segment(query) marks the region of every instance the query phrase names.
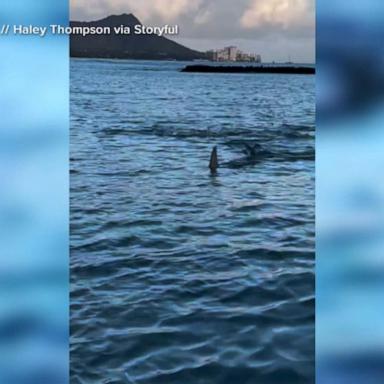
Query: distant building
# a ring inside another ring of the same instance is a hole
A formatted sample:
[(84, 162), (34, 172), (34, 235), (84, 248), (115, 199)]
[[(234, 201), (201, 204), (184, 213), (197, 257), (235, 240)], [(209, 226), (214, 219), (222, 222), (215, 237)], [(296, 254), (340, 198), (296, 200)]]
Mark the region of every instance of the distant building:
[(227, 50), (229, 61), (236, 61), (238, 51), (237, 47), (233, 46), (228, 46), (230, 47), (224, 48)]
[(223, 50), (218, 50), (217, 53), (217, 61), (229, 61), (229, 54), (227, 50), (225, 49), (221, 49)]
[(217, 61), (217, 51), (213, 50), (210, 50), (206, 52), (207, 58), (209, 60), (213, 61)]
[(206, 52), (208, 60), (214, 61), (218, 61), (222, 62), (226, 61), (235, 62), (254, 62), (261, 63), (261, 56), (258, 54), (245, 53), (241, 51), (235, 46), (229, 46), (222, 49), (216, 50), (211, 50)]

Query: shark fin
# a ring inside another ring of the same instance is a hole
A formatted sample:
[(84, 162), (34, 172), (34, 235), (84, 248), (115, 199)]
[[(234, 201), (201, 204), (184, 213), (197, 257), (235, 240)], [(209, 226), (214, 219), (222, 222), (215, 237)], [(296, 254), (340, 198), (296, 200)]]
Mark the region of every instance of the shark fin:
[(218, 164), (217, 148), (215, 145), (212, 150), (209, 165), (209, 167), (212, 173), (216, 172), (217, 169), (219, 165)]

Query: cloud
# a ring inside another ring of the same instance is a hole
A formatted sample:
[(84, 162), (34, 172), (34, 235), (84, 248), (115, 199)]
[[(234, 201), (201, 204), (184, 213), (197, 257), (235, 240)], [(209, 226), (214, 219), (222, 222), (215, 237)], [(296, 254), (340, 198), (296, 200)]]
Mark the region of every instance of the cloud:
[(143, 0), (139, 1), (135, 0), (126, 0), (122, 3), (129, 4), (134, 13), (135, 13), (144, 20), (148, 19), (154, 16), (159, 16), (165, 21), (172, 21), (181, 15), (198, 10), (199, 7), (203, 0)]
[(312, 2), (308, 0), (253, 0), (248, 9), (246, 9), (241, 19), (241, 25), (245, 28), (262, 28), (266, 26), (273, 26), (277, 28), (285, 29), (301, 27), (314, 27), (314, 7)]
[(104, 17), (111, 14), (133, 13), (144, 22), (183, 22), (191, 25), (195, 24), (196, 29), (203, 24), (210, 24), (218, 30), (252, 29), (261, 31), (272, 28), (286, 30), (305, 28), (314, 28), (314, 0), (183, 0), (71, 0), (71, 13), (72, 19), (78, 19), (87, 20)]
[(269, 56), (278, 59), (282, 56), (287, 61), (289, 56), (296, 57), (308, 61), (314, 61), (314, 38), (315, 30), (314, 25), (315, 11), (314, 0), (145, 0), (71, 0), (71, 20), (86, 21), (100, 19), (112, 14), (134, 13), (143, 24), (156, 26), (167, 24), (178, 24), (180, 28), (180, 34), (176, 39), (180, 42), (201, 50), (221, 47), (225, 45), (237, 45), (242, 49), (254, 52), (271, 52)]
[(199, 25), (208, 23), (211, 19), (213, 15), (211, 11), (207, 9), (199, 12), (198, 12), (194, 19), (194, 22)]
[(203, 0), (118, 0), (89, 0), (85, 2), (84, 0), (71, 0), (71, 14), (75, 15), (80, 14), (91, 14), (96, 16), (103, 17), (108, 13), (115, 13), (119, 14), (125, 12), (134, 14), (144, 21), (157, 16), (166, 21), (172, 21), (181, 15), (198, 10), (199, 7)]

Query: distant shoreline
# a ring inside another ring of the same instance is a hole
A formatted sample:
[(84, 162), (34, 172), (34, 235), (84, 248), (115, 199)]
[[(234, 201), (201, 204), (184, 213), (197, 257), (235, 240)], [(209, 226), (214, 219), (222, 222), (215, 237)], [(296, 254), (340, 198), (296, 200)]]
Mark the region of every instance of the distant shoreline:
[[(158, 62), (162, 63), (166, 62), (171, 63), (171, 62), (178, 63), (205, 63), (203, 64), (189, 64), (186, 66), (210, 66), (211, 64), (206, 64), (208, 60), (184, 60), (168, 58), (163, 59), (133, 58), (101, 57), (83, 56), (70, 56), (69, 58), (72, 60), (84, 60), (107, 61), (118, 61), (147, 62)], [(291, 67), (310, 68), (315, 67), (316, 63), (293, 63), (289, 65)], [(265, 66), (284, 67), (288, 66), (285, 63), (271, 62), (264, 62), (263, 64), (259, 64), (259, 66)], [(240, 66), (238, 65), (232, 65), (232, 62), (213, 62), (209, 61), (213, 65), (220, 66), (230, 66), (227, 64), (231, 64), (231, 66)]]
[(196, 65), (188, 65), (181, 70), (182, 72), (199, 73), (255, 73), (278, 74), (297, 74), (314, 75), (316, 71), (315, 67), (303, 66), (286, 66), (276, 65), (266, 66), (262, 65), (256, 66), (230, 66)]

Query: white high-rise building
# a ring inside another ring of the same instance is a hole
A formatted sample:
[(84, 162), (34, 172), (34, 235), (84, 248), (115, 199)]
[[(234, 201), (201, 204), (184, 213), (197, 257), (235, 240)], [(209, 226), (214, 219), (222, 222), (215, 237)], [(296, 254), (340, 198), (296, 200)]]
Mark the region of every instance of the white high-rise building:
[(236, 46), (231, 46), (224, 48), (227, 50), (228, 56), (228, 60), (231, 61), (236, 61), (238, 50)]
[(242, 62), (254, 62), (261, 63), (261, 56), (255, 54), (245, 53), (240, 50), (235, 46), (229, 46), (222, 49), (208, 51), (207, 54), (208, 59), (214, 61), (222, 61), (220, 62), (226, 61), (237, 62), (235, 61)]

